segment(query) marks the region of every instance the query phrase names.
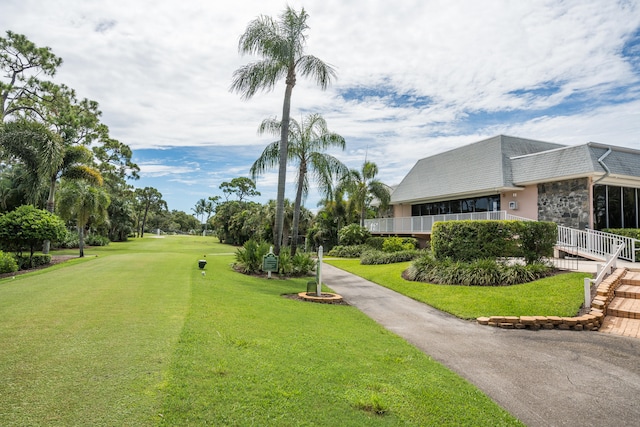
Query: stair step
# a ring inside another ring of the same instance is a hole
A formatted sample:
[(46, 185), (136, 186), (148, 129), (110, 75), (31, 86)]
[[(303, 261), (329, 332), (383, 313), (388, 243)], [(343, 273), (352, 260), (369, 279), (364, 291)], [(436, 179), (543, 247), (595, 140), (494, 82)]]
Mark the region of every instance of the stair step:
[(640, 271), (627, 271), (625, 275), (623, 277), (621, 281), (622, 284), (640, 286)]
[(633, 319), (640, 319), (640, 299), (623, 298), (619, 297), (615, 297), (611, 302), (607, 310), (607, 315)]
[(633, 299), (640, 299), (640, 286), (626, 284), (622, 284), (616, 289), (615, 294), (616, 297), (626, 298)]

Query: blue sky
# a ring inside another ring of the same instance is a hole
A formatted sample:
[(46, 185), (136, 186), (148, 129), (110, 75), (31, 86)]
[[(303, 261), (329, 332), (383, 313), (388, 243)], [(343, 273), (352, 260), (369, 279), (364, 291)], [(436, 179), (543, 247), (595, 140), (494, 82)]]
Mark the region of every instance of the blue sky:
[[(307, 51), (336, 67), (338, 78), (325, 92), (301, 77), (293, 91), (292, 114), (297, 118), (314, 112), (324, 115), (330, 130), (345, 136), (348, 148), (343, 152), (331, 152), (351, 168), (359, 168), (365, 158), (378, 164), (380, 180), (390, 185), (398, 184), (418, 159), (499, 134), (517, 136), (572, 145), (592, 141), (640, 149), (640, 1), (588, 0), (565, 1), (459, 0), (352, 0), (289, 1), (296, 10), (304, 6), (309, 15)], [(38, 45), (50, 47), (64, 62), (54, 80), (74, 88), (79, 96), (98, 101), (111, 136), (131, 146), (142, 178), (131, 183), (138, 187), (152, 186), (161, 191), (170, 208), (189, 212), (198, 199), (221, 194), (219, 184), (249, 173), (250, 166), (273, 137), (256, 135), (261, 120), (281, 115), (284, 81), (273, 91), (244, 100), (229, 91), (233, 70), (257, 58), (239, 56), (236, 43), (249, 22), (259, 15), (278, 16), (287, 2), (268, 0), (239, 0), (232, 2), (149, 0), (99, 2), (78, 0), (2, 0), (0, 28), (24, 34)], [(277, 177), (275, 170), (258, 179), (259, 203), (275, 198)], [(293, 199), (295, 170), (289, 167), (287, 196)], [(314, 211), (320, 196), (312, 189), (305, 206)]]

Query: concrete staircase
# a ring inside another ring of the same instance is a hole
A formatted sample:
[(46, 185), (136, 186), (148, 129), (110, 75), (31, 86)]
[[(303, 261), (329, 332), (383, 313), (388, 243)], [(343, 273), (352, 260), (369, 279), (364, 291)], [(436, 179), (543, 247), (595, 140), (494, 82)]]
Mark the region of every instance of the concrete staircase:
[(620, 335), (640, 338), (640, 271), (635, 271), (627, 270), (614, 292), (613, 298), (608, 304), (606, 311), (606, 316), (599, 331)]

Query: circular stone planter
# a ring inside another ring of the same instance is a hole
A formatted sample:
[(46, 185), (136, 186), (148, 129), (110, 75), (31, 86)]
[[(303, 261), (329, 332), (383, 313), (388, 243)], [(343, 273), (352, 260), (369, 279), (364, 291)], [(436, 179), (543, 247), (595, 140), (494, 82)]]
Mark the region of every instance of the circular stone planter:
[(334, 293), (322, 293), (319, 297), (316, 293), (306, 292), (301, 292), (297, 295), (304, 300), (312, 302), (325, 303), (339, 303), (343, 301), (342, 296)]

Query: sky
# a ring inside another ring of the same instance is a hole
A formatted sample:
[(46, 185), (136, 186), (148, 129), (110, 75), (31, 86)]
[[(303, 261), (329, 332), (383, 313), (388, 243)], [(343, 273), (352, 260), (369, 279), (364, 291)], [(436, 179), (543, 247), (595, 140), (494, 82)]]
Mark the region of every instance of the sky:
[[(291, 115), (298, 120), (309, 114), (322, 114), (330, 130), (346, 138), (345, 151), (328, 151), (352, 169), (359, 169), (366, 159), (379, 167), (378, 180), (396, 186), (419, 159), (501, 134), (571, 145), (595, 142), (640, 149), (640, 0), (517, 1), (513, 0), (289, 0), (248, 0), (222, 1), (186, 0), (0, 0), (0, 34), (9, 30), (24, 35), (38, 46), (47, 46), (64, 61), (53, 80), (75, 89), (79, 97), (97, 101), (111, 136), (133, 148), (133, 160), (141, 167), (140, 180), (129, 182), (136, 187), (156, 187), (172, 209), (190, 212), (199, 199), (218, 195), (225, 198), (218, 186), (237, 177), (248, 177), (251, 166), (274, 137), (256, 133), (261, 120), (281, 116), (285, 85), (283, 80), (270, 92), (260, 92), (248, 101), (230, 90), (234, 70), (259, 58), (238, 53), (238, 39), (251, 21), (261, 15), (277, 18), (287, 6), (309, 13), (306, 51), (336, 68), (337, 78), (326, 91), (299, 75), (292, 96)], [(252, 199), (261, 203), (276, 198), (277, 169), (261, 175), (255, 183), (261, 196)], [(294, 199), (296, 168), (289, 164), (286, 197)], [(312, 187), (304, 206), (316, 212), (321, 195)]]

